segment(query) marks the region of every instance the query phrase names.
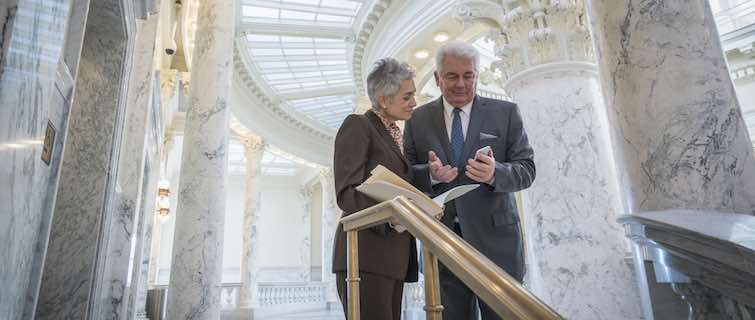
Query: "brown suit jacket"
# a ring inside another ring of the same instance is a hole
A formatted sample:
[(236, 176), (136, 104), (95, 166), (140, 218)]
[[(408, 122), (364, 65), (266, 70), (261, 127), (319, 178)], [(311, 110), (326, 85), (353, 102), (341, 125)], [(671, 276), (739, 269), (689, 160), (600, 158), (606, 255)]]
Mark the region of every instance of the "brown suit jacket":
[[(335, 141), (334, 168), (335, 185), (338, 205), (345, 216), (377, 204), (377, 202), (358, 192), (355, 188), (368, 178), (371, 172), (378, 164), (382, 165), (411, 183), (411, 167), (377, 115), (370, 110), (363, 115), (352, 114), (346, 118), (338, 131)], [(409, 282), (417, 281), (418, 274), (415, 240), (408, 232), (399, 233), (385, 224), (359, 231), (359, 257), (360, 271), (373, 273), (397, 280)], [(333, 260), (333, 272), (345, 272), (347, 263), (346, 248), (346, 234), (339, 222), (335, 237)]]

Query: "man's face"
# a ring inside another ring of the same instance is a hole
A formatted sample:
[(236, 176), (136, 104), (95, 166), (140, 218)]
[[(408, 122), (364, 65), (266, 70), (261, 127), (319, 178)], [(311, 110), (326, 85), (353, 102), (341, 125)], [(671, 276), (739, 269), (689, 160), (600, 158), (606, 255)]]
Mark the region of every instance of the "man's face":
[(435, 72), (436, 83), (439, 87), (444, 98), (452, 105), (456, 107), (461, 107), (471, 102), (474, 98), (476, 92), (477, 74), (473, 60), (469, 58), (457, 57), (449, 55), (443, 58), (442, 66), (439, 66), (439, 70)]

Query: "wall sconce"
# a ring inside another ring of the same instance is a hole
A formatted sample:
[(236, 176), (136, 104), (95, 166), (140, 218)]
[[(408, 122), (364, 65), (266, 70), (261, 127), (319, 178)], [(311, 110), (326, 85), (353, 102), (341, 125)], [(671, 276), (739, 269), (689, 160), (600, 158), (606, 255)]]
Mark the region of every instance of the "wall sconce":
[(165, 180), (161, 180), (158, 184), (158, 214), (162, 222), (163, 221), (167, 220), (170, 210), (170, 201), (169, 197), (170, 193), (170, 188), (169, 190), (170, 185), (169, 181)]

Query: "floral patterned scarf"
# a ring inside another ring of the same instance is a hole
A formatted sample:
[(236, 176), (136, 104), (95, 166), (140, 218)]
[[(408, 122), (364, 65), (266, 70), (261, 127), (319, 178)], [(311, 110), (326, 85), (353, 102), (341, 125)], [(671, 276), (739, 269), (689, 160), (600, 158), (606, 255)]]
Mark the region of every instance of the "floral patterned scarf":
[(379, 117), (381, 121), (392, 138), (403, 154), (403, 142), (402, 134), (401, 130), (396, 123), (389, 120), (380, 112), (374, 112)]

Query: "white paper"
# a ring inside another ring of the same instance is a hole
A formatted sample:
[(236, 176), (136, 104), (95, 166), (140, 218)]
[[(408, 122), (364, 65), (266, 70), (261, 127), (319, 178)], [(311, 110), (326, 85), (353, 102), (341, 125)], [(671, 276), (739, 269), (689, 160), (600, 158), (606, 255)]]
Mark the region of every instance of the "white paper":
[(447, 191), (442, 194), (437, 196), (432, 199), (435, 203), (442, 207), (444, 206), (444, 204), (460, 196), (465, 194), (470, 191), (475, 189), (481, 185), (477, 184), (470, 184), (468, 185), (463, 185), (455, 187)]

